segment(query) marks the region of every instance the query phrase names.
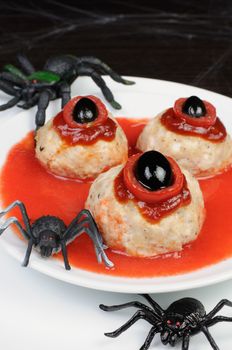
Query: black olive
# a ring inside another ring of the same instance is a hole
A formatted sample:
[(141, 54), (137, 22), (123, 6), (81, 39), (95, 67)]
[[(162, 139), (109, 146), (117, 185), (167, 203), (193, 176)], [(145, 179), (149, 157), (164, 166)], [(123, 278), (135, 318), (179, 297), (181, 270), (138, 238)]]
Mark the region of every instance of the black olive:
[(196, 96), (192, 96), (188, 98), (183, 105), (182, 110), (182, 112), (189, 115), (190, 117), (199, 118), (205, 115), (206, 113), (206, 109), (204, 104), (202, 100)]
[(91, 99), (87, 98), (81, 98), (76, 104), (73, 110), (72, 116), (73, 114), (73, 120), (77, 122), (82, 124), (94, 121), (97, 118), (98, 114), (98, 110), (96, 105)]
[(149, 151), (141, 155), (136, 164), (135, 171), (135, 176), (139, 183), (147, 189), (151, 191), (156, 191), (167, 187), (171, 185), (173, 177), (172, 169), (169, 162), (160, 152), (154, 151)]

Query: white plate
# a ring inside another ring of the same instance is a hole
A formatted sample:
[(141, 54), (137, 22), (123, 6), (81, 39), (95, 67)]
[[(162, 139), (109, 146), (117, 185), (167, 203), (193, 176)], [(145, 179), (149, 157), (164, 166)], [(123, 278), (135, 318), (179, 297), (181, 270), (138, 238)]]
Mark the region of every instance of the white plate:
[[(74, 268), (69, 272), (64, 269), (62, 261), (54, 259), (44, 260), (35, 252), (33, 252), (30, 261), (30, 267), (52, 277), (77, 285), (100, 290), (109, 291), (131, 293), (142, 293), (167, 292), (188, 289), (213, 284), (228, 279), (232, 277), (232, 258), (209, 267), (197, 270), (191, 273), (183, 274), (172, 277), (136, 278), (130, 278), (114, 277)], [(213, 102), (217, 109), (218, 114), (226, 126), (228, 131), (231, 133), (230, 117), (232, 108), (232, 100), (227, 97), (208, 91), (193, 87), (171, 82), (149, 79), (133, 77), (126, 77), (137, 82), (135, 86), (125, 86), (115, 83), (107, 77), (104, 77), (107, 83), (114, 93), (116, 100), (122, 104), (123, 108), (119, 111), (111, 110), (115, 115), (136, 118), (151, 117), (172, 104), (178, 97), (183, 96), (197, 95), (202, 98)], [(0, 167), (4, 162), (5, 158), (10, 148), (23, 137), (34, 127), (34, 109), (19, 114), (2, 124), (0, 132)], [(9, 229), (0, 239), (0, 244), (6, 249), (8, 253), (21, 262), (25, 254), (26, 244), (22, 241)], [(92, 81), (88, 78), (78, 78), (72, 88), (72, 95), (84, 94), (93, 94), (102, 98), (102, 94)], [(50, 117), (54, 115), (59, 111), (61, 101), (57, 100), (50, 105), (47, 113)]]

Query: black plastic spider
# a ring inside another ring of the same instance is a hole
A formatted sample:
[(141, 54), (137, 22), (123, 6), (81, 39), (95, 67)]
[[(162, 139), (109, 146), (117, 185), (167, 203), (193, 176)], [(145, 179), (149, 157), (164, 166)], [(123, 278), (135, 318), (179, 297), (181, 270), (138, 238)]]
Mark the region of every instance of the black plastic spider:
[(91, 214), (88, 210), (82, 210), (73, 220), (67, 228), (62, 220), (54, 216), (43, 216), (39, 218), (31, 225), (25, 206), (21, 201), (17, 200), (0, 213), (0, 217), (6, 214), (15, 207), (19, 207), (22, 215), (25, 227), (24, 228), (16, 217), (9, 217), (4, 223), (0, 225), (0, 235), (12, 224), (16, 225), (26, 240), (28, 240), (28, 246), (23, 264), (23, 266), (27, 266), (29, 262), (30, 257), (33, 245), (43, 257), (49, 257), (53, 254), (59, 252), (61, 249), (64, 260), (65, 267), (67, 270), (71, 270), (68, 260), (66, 245), (72, 241), (83, 233), (87, 233), (93, 242), (95, 247), (96, 256), (99, 263), (103, 261), (107, 267), (112, 267), (113, 263), (108, 258), (104, 251), (106, 247), (103, 243), (102, 237), (99, 232), (96, 224)]
[(0, 112), (14, 106), (21, 101), (25, 102), (18, 107), (26, 109), (38, 104), (38, 110), (36, 114), (36, 127), (38, 128), (45, 124), (46, 110), (50, 101), (58, 98), (62, 98), (62, 109), (71, 98), (70, 91), (70, 86), (78, 76), (90, 76), (99, 87), (108, 102), (116, 109), (120, 109), (122, 107), (115, 101), (112, 93), (101, 76), (101, 74), (107, 74), (115, 81), (128, 85), (135, 83), (124, 79), (110, 68), (109, 66), (97, 58), (93, 57), (77, 57), (69, 55), (58, 56), (47, 60), (42, 71), (36, 71), (33, 66), (25, 55), (18, 55), (17, 58), (22, 70), (19, 69), (14, 66), (9, 64), (4, 67), (5, 72), (0, 73), (0, 89), (6, 93), (14, 97), (8, 102), (0, 107)]
[(208, 328), (219, 322), (227, 321), (228, 322), (232, 322), (232, 317), (218, 316), (214, 317), (221, 308), (226, 305), (232, 307), (232, 302), (226, 299), (221, 300), (212, 311), (207, 314), (202, 303), (196, 299), (190, 298), (183, 298), (174, 302), (164, 311), (148, 294), (141, 294), (149, 303), (151, 307), (137, 301), (134, 301), (119, 305), (110, 306), (100, 305), (100, 308), (105, 311), (114, 311), (130, 307), (134, 307), (140, 309), (125, 324), (113, 332), (104, 334), (109, 337), (116, 337), (133, 325), (138, 319), (143, 319), (150, 323), (152, 326), (143, 346), (139, 350), (147, 350), (150, 346), (153, 339), (156, 334), (160, 332), (161, 342), (165, 345), (169, 344), (174, 347), (178, 341), (182, 340), (182, 350), (187, 350), (189, 347), (190, 337), (200, 332), (203, 332), (214, 350), (220, 350), (209, 332)]

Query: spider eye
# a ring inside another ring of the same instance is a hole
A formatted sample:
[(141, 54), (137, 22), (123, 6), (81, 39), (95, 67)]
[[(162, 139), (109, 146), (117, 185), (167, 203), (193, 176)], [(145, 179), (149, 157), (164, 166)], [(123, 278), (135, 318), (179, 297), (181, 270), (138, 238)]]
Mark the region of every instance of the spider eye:
[(181, 324), (178, 320), (176, 323), (176, 327), (180, 327), (181, 325)]
[(167, 320), (167, 324), (170, 325), (172, 324), (172, 321), (171, 320)]

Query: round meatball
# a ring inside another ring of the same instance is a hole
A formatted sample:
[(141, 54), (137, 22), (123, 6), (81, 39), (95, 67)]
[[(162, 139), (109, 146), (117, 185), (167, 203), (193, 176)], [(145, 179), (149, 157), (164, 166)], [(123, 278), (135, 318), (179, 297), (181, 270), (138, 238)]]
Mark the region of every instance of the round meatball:
[(127, 139), (122, 129), (115, 120), (111, 117), (116, 122), (117, 126), (115, 137), (112, 141), (99, 140), (90, 145), (80, 145), (70, 146), (65, 143), (53, 126), (53, 120), (51, 120), (38, 130), (36, 134), (36, 156), (44, 167), (53, 174), (66, 177), (83, 179), (88, 178), (95, 178), (102, 172), (109, 168), (126, 162), (128, 155), (128, 144)]
[(153, 150), (159, 151), (174, 158), (182, 166), (189, 170), (193, 174), (200, 177), (213, 175), (221, 171), (226, 167), (232, 163), (232, 144), (230, 136), (228, 134), (223, 142), (211, 142), (200, 137), (192, 136), (187, 136), (175, 133), (165, 128), (161, 122), (163, 112), (156, 117), (150, 120), (141, 133), (137, 141), (137, 148), (142, 151)]
[(131, 200), (125, 203), (119, 202), (115, 196), (114, 187), (114, 180), (124, 166), (117, 166), (100, 175), (92, 184), (86, 204), (86, 208), (90, 210), (93, 215), (107, 245), (114, 249), (123, 251), (129, 255), (136, 256), (147, 257), (169, 252), (180, 251), (183, 245), (196, 239), (201, 229), (204, 218), (204, 204), (202, 194), (197, 181), (188, 171), (183, 170), (191, 196), (191, 201), (188, 205), (179, 207), (177, 210), (162, 218), (161, 220), (152, 222), (143, 217), (135, 203)]

